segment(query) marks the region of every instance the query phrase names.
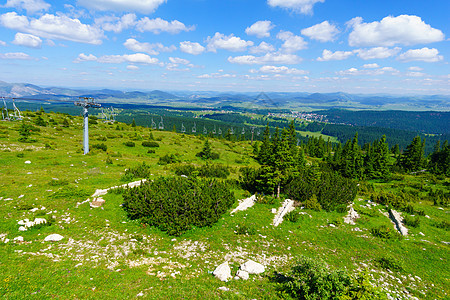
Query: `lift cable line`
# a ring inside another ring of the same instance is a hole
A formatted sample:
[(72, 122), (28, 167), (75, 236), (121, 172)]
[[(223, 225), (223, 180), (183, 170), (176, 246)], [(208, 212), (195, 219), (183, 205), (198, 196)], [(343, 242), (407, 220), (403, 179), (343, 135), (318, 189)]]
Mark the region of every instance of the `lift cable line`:
[(151, 127), (152, 129), (156, 129), (156, 124), (153, 119), (152, 117), (151, 120)]
[(192, 133), (196, 133), (196, 124), (194, 121), (194, 126), (192, 128)]
[(163, 118), (161, 115), (161, 120), (158, 126), (159, 131), (160, 130), (164, 130)]
[(95, 102), (94, 98), (88, 97), (81, 97), (80, 96), (79, 101), (74, 102), (75, 105), (83, 107), (84, 126), (83, 145), (84, 151), (84, 155), (85, 155), (90, 152), (89, 151), (89, 141), (88, 120), (88, 108), (91, 107), (101, 107), (101, 105)]
[(183, 123), (182, 122), (181, 128), (181, 132), (184, 133), (186, 132), (186, 129)]

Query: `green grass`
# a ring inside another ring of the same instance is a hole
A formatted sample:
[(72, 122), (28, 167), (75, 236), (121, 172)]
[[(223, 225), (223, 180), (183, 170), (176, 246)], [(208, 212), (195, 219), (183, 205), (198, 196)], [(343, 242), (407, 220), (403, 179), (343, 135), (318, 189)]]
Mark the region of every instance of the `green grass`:
[[(429, 218), (420, 215), (420, 226), (409, 228), (411, 235), (401, 240), (386, 240), (372, 236), (370, 229), (383, 225), (392, 226), (391, 222), (377, 210), (385, 212), (386, 208), (380, 206), (367, 208), (367, 198), (355, 201), (354, 208), (362, 215), (355, 226), (340, 224), (333, 228), (329, 224), (341, 219), (346, 213), (306, 211), (311, 217), (303, 214), (296, 223), (286, 221), (276, 228), (271, 225), (274, 216), (270, 209), (280, 207), (281, 199), (274, 204), (257, 204), (248, 210), (231, 215), (227, 212), (214, 226), (194, 229), (175, 239), (158, 230), (127, 219), (122, 207), (122, 196), (110, 193), (103, 197), (107, 201), (102, 208), (91, 209), (88, 202), (79, 205), (98, 189), (119, 185), (126, 168), (145, 162), (150, 168), (152, 176), (173, 175), (170, 165), (162, 166), (157, 164), (160, 156), (173, 153), (183, 162), (198, 164), (204, 163), (194, 155), (201, 150), (204, 141), (198, 137), (167, 132), (151, 131), (160, 146), (154, 154), (147, 154), (147, 148), (140, 145), (151, 135), (149, 129), (119, 124), (124, 130), (117, 131), (115, 126), (102, 123), (90, 127), (91, 143), (97, 143), (96, 138), (106, 137), (107, 152), (94, 149), (87, 155), (82, 155), (82, 118), (74, 117), (69, 128), (51, 127), (41, 128), (40, 134), (31, 136), (39, 141), (30, 144), (18, 142), (18, 123), (2, 122), (0, 129), (8, 133), (0, 136), (0, 203), (0, 235), (11, 240), (7, 243), (0, 242), (0, 295), (6, 299), (80, 298), (97, 299), (131, 299), (141, 292), (149, 299), (254, 299), (279, 299), (275, 284), (270, 280), (274, 272), (286, 272), (301, 255), (321, 258), (335, 268), (344, 268), (354, 273), (367, 269), (375, 285), (390, 284), (389, 289), (407, 299), (409, 294), (422, 299), (442, 299), (448, 297), (450, 272), (448, 263), (449, 247), (441, 241), (450, 241), (450, 235), (447, 230), (433, 225), (448, 219), (446, 206), (442, 211), (427, 200), (413, 204), (416, 208), (423, 209)], [(217, 162), (232, 168), (229, 178), (238, 179), (238, 168), (245, 165), (257, 166), (248, 156), (252, 149), (248, 142), (236, 143), (210, 138), (212, 150), (221, 154)], [(266, 265), (267, 269), (263, 275), (250, 275), (250, 281), (234, 280), (222, 283), (211, 275), (216, 266), (228, 259), (234, 275), (241, 263), (250, 258)], [(25, 218), (42, 217), (43, 212), (56, 218), (54, 225), (19, 232), (17, 222)], [(384, 256), (402, 265), (402, 270), (390, 273), (377, 262)], [(57, 232), (65, 237), (62, 241), (53, 243), (43, 242), (44, 237)], [(413, 185), (427, 179), (407, 176), (403, 182)], [(127, 147), (122, 144), (135, 138), (135, 134), (142, 141), (135, 141), (137, 147)], [(399, 189), (391, 183), (376, 183), (377, 188)], [(250, 228), (251, 234), (235, 234), (238, 226)], [(237, 199), (245, 198), (246, 191), (233, 190)], [(12, 238), (23, 235), (25, 243), (15, 243)], [(58, 123), (62, 123), (63, 115), (50, 114)], [(443, 182), (425, 183), (444, 189)], [(45, 150), (44, 143), (52, 143), (54, 150)], [(228, 293), (217, 289), (222, 286), (229, 287)], [(113, 164), (105, 164), (108, 156), (112, 158)], [(46, 208), (32, 213), (29, 208)], [(362, 231), (353, 231), (357, 227)]]

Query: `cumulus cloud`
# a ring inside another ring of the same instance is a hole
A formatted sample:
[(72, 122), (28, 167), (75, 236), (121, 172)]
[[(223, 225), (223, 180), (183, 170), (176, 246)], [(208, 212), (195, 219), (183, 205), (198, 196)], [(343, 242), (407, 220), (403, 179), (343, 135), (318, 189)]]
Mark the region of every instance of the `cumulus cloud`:
[(380, 22), (376, 21), (371, 23), (364, 23), (361, 17), (357, 17), (351, 20), (347, 24), (354, 29), (349, 36), (349, 46), (383, 46), (406, 45), (423, 44), (441, 41), (444, 39), (444, 35), (441, 30), (436, 29), (425, 23), (420, 17), (413, 15), (401, 15), (397, 17), (390, 16), (383, 18)]
[(33, 58), (29, 56), (29, 55), (22, 52), (15, 52), (11, 53), (0, 53), (0, 59), (21, 60), (30, 60)]
[(413, 71), (422, 71), (423, 69), (423, 68), (415, 66), (412, 66), (408, 68), (408, 70)]
[(303, 14), (312, 14), (312, 10), (313, 6), (317, 3), (322, 3), (326, 1), (324, 0), (268, 0), (267, 2), (270, 6), (275, 7), (279, 7), (292, 10)]
[(132, 65), (128, 65), (126, 68), (126, 69), (134, 71), (134, 70), (138, 70), (140, 68), (138, 66)]
[(303, 60), (299, 56), (292, 54), (266, 53), (266, 55), (257, 57), (258, 56), (248, 55), (233, 57), (229, 57), (228, 60), (231, 63), (250, 65), (255, 64), (296, 64), (301, 62)]
[(176, 50), (176, 47), (174, 46), (167, 47), (160, 43), (153, 43), (153, 44), (145, 42), (143, 43), (140, 42), (135, 39), (127, 39), (123, 45), (128, 49), (137, 52), (143, 52), (152, 55), (157, 55), (161, 52), (170, 52)]
[(240, 39), (242, 38), (237, 37), (232, 34), (227, 36), (218, 32), (217, 31), (213, 37), (208, 37), (206, 41), (207, 43), (207, 47), (208, 51), (215, 52), (219, 49), (222, 49), (235, 52), (244, 51), (250, 46), (253, 46), (254, 43), (251, 41), (247, 41)]
[(281, 31), (277, 34), (277, 38), (283, 41), (285, 41), (284, 42), (281, 47), (284, 52), (291, 53), (301, 50), (306, 49), (307, 44), (301, 36), (297, 36), (292, 33), (293, 32), (287, 31)]
[(301, 30), (301, 34), (309, 37), (309, 38), (323, 42), (333, 41), (338, 33), (340, 32), (336, 27), (336, 26), (331, 24), (327, 21), (315, 25), (305, 29)]
[(356, 68), (350, 68), (346, 70), (337, 72), (340, 75), (345, 75), (343, 76), (350, 75), (363, 75), (372, 76), (388, 74), (389, 75), (398, 75), (400, 72), (396, 69), (392, 67), (385, 67), (381, 68), (360, 70)]
[(254, 46), (250, 48), (249, 52), (255, 54), (259, 53), (263, 53), (274, 52), (275, 50), (274, 46), (270, 44), (265, 42), (261, 42), (258, 46)]
[(47, 11), (51, 6), (51, 5), (41, 0), (8, 0), (4, 7), (8, 7), (13, 8), (22, 9), (26, 10), (28, 14), (33, 14), (40, 11)]
[(255, 23), (249, 27), (246, 28), (245, 32), (249, 35), (254, 35), (259, 38), (268, 37), (270, 36), (270, 30), (274, 28), (274, 25), (270, 22), (272, 21), (259, 21)]
[(398, 59), (402, 61), (415, 61), (432, 62), (436, 62), (441, 61), (444, 59), (442, 55), (439, 55), (439, 51), (437, 49), (424, 47), (425, 48), (417, 49), (412, 49), (407, 51), (403, 53), (398, 56)]
[(97, 62), (102, 63), (110, 63), (117, 64), (126, 62), (129, 63), (151, 64), (156, 64), (160, 62), (157, 58), (153, 58), (146, 54), (142, 53), (134, 53), (136, 54), (124, 55), (108, 55), (102, 56), (97, 59)]
[(295, 75), (304, 75), (309, 73), (308, 71), (296, 69), (297, 68), (290, 68), (286, 66), (278, 66), (266, 65), (261, 67), (258, 71), (261, 73), (272, 74), (276, 74)]
[(405, 75), (409, 77), (421, 77), (426, 76), (426, 74), (422, 72), (407, 72)]
[(103, 31), (93, 26), (84, 24), (77, 19), (72, 19), (64, 15), (58, 15), (46, 14), (37, 19), (19, 15), (15, 12), (11, 12), (0, 15), (0, 24), (8, 28), (45, 38), (65, 40), (84, 43), (95, 44), (102, 44)]
[(378, 68), (380, 67), (377, 63), (374, 63), (370, 64), (365, 64), (364, 63), (363, 68), (370, 69)]
[(128, 14), (126, 14), (119, 18), (120, 17), (112, 16), (105, 16), (98, 18), (95, 19), (95, 23), (103, 29), (103, 30), (108, 31), (112, 31), (116, 33), (119, 33), (126, 29), (130, 28), (136, 24), (136, 15), (132, 13)]
[(373, 47), (375, 48), (365, 49), (360, 49), (354, 50), (355, 54), (356, 52), (358, 56), (359, 57), (364, 60), (375, 59), (384, 59), (395, 55), (402, 49), (398, 47), (393, 48), (379, 47)]
[(191, 62), (189, 60), (175, 57), (169, 57), (169, 61), (174, 64), (180, 64), (187, 65)]
[(322, 53), (322, 57), (317, 58), (318, 61), (322, 61), (339, 60), (344, 60), (353, 55), (353, 52), (351, 51), (339, 51), (333, 52), (329, 50), (325, 49), (324, 49)]
[(187, 26), (178, 20), (174, 20), (170, 22), (160, 18), (152, 19), (147, 18), (149, 17), (145, 17), (137, 21), (136, 28), (137, 30), (143, 32), (148, 32), (146, 31), (152, 32), (156, 34), (163, 32), (167, 32), (173, 34), (177, 34), (183, 31), (193, 31), (195, 28), (195, 26)]
[(148, 14), (153, 12), (162, 4), (166, 2), (166, 0), (78, 0), (77, 3), (82, 6), (91, 9), (103, 11), (120, 11), (118, 12), (127, 11), (134, 11)]
[(7, 44), (7, 43), (1, 40), (0, 41), (0, 46), (6, 46)]
[(78, 63), (86, 61), (96, 61), (97, 59), (97, 57), (91, 54), (87, 55), (83, 53), (80, 53), (77, 58), (72, 62), (77, 63)]
[(31, 48), (37, 48), (35, 49), (41, 48), (42, 42), (42, 40), (38, 37), (30, 34), (16, 33), (15, 37), (12, 43), (14, 44)]
[(180, 49), (182, 52), (194, 55), (198, 55), (204, 52), (205, 51), (205, 47), (196, 42), (184, 41), (185, 42), (180, 42)]

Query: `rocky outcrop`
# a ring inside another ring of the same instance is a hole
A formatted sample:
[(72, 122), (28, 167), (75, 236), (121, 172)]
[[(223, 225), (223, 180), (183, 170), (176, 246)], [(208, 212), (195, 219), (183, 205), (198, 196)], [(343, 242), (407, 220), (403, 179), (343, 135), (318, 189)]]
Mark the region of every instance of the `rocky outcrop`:
[(222, 281), (227, 281), (232, 277), (231, 274), (231, 270), (228, 264), (228, 262), (225, 262), (220, 265), (213, 271), (213, 275), (217, 278)]
[(48, 236), (44, 239), (44, 241), (49, 242), (49, 241), (52, 242), (59, 241), (63, 239), (64, 237), (58, 234), (52, 234)]
[(403, 222), (403, 218), (400, 213), (392, 209), (390, 209), (389, 212), (389, 218), (390, 218), (401, 235), (406, 236), (408, 235), (408, 229), (404, 226), (403, 225), (402, 220)]
[(356, 225), (355, 221), (359, 218), (360, 218), (359, 214), (355, 211), (352, 205), (351, 204), (347, 215), (347, 216), (344, 217), (344, 223), (346, 223), (352, 225)]
[(273, 221), (273, 225), (276, 227), (277, 226), (283, 222), (283, 217), (289, 212), (295, 209), (293, 206), (294, 205), (294, 201), (286, 198), (282, 205), (278, 210), (277, 214), (275, 216)]
[(239, 205), (235, 209), (231, 211), (231, 214), (233, 214), (238, 211), (242, 211), (246, 210), (254, 205), (256, 200), (256, 195), (252, 195), (251, 197), (241, 200), (239, 200)]
[[(264, 272), (265, 270), (265, 266), (252, 260), (249, 260), (243, 264), (241, 264), (240, 269), (240, 270), (248, 273), (249, 274), (259, 274)], [(238, 274), (237, 276), (239, 276)]]

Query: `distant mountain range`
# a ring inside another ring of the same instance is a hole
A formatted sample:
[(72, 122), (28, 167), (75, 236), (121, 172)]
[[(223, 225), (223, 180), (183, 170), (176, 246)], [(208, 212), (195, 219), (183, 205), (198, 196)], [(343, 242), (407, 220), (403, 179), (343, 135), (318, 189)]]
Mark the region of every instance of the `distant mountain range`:
[(258, 107), (298, 109), (302, 108), (321, 109), (333, 108), (374, 109), (429, 110), (450, 111), (450, 95), (424, 95), (408, 96), (386, 95), (362, 95), (350, 94), (341, 92), (329, 93), (283, 92), (251, 93), (225, 93), (210, 91), (181, 91), (167, 92), (156, 90), (147, 92), (139, 91), (124, 92), (119, 90), (103, 89), (99, 90), (75, 89), (56, 87), (40, 87), (36, 85), (25, 83), (9, 83), (0, 81), (0, 97), (13, 98), (21, 98), (47, 100), (64, 100), (71, 101), (81, 97), (92, 97), (101, 102), (105, 102), (168, 105), (176, 103), (191, 104), (198, 106), (216, 107), (231, 106), (241, 107), (250, 105)]

